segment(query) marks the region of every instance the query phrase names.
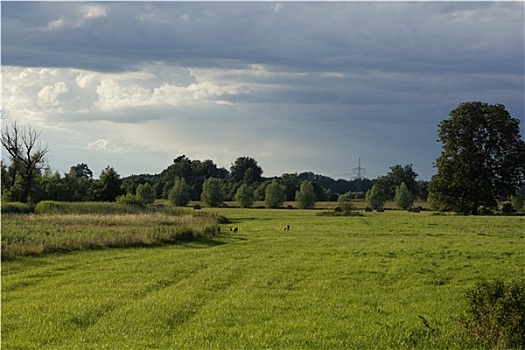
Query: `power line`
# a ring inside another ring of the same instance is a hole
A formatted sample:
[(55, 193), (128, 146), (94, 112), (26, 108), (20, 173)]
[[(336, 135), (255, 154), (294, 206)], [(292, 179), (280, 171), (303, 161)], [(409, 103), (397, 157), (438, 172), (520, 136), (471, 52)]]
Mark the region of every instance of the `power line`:
[(366, 170), (365, 168), (361, 167), (361, 161), (359, 156), (358, 161), (358, 167), (353, 169), (354, 173), (357, 173), (356, 180), (357, 180), (356, 187), (357, 192), (361, 192), (362, 190), (361, 181), (363, 177), (362, 174), (364, 174)]
[(366, 170), (366, 168), (361, 167), (361, 161), (359, 157), (358, 159), (358, 167), (353, 169), (354, 173), (358, 172), (357, 173), (356, 179), (360, 179), (362, 178), (362, 174), (364, 174)]

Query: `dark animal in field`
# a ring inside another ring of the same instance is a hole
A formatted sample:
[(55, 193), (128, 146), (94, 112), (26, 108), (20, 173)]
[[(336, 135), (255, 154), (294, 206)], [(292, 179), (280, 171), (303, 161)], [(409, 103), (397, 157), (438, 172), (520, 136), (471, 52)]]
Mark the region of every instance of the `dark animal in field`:
[(239, 232), (238, 231), (238, 229), (236, 226), (235, 228), (232, 229), (231, 227), (230, 230), (231, 231), (235, 233)]
[(290, 229), (290, 225), (286, 225), (284, 229), (285, 231), (289, 231)]

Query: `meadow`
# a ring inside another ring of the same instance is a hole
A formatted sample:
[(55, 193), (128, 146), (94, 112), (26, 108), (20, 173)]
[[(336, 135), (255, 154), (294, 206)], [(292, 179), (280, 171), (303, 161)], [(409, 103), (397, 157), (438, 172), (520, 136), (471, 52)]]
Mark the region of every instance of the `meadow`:
[[(227, 217), (230, 223), (221, 225), (221, 233), (204, 239), (179, 240), (140, 245), (86, 248), (25, 256), (15, 254), (2, 262), (2, 349), (378, 349), (397, 348), (440, 349), (491, 348), (486, 344), (463, 331), (461, 318), (466, 306), (465, 292), (481, 279), (511, 280), (525, 277), (525, 216), (463, 216), (391, 211), (347, 217), (318, 216), (319, 210), (205, 209), (201, 212)], [(30, 224), (38, 235), (66, 237), (68, 232), (112, 232), (118, 236), (139, 225), (146, 236), (159, 228), (159, 220), (152, 214), (138, 218), (135, 214), (101, 217), (70, 215), (3, 215), (2, 220), (2, 242), (19, 233), (25, 222)], [(64, 223), (78, 222), (76, 231)], [(239, 227), (237, 234), (229, 230)]]

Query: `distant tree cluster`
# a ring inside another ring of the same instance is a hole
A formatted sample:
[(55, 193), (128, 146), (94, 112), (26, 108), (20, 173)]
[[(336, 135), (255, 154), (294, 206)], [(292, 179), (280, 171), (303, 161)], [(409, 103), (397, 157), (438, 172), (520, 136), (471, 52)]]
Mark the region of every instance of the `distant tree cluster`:
[(428, 195), (425, 191), (426, 187), (425, 182), (416, 180), (418, 175), (413, 169), (412, 163), (404, 166), (398, 165), (392, 166), (387, 174), (378, 178), (370, 189), (366, 193), (365, 198), (369, 206), (373, 209), (382, 208), (387, 200), (394, 200), (401, 209), (406, 209), (412, 205), (413, 201), (417, 198), (425, 200)]
[(525, 201), (525, 145), (519, 133), (519, 120), (512, 118), (502, 105), (489, 105), (477, 101), (462, 104), (450, 113), (450, 118), (440, 122), (439, 139), (443, 144), (443, 151), (435, 163), (437, 173), (430, 182), (418, 180), (412, 164), (391, 166), (388, 173), (375, 179), (337, 180), (310, 172), (284, 174), (280, 177), (266, 178), (256, 160), (250, 157), (239, 157), (228, 170), (218, 166), (211, 160), (191, 160), (183, 154), (159, 174), (133, 175), (122, 179), (113, 167), (107, 166), (96, 180), (87, 164), (79, 163), (62, 175), (49, 169), (46, 159), (49, 149), (40, 143), (40, 133), (31, 127), (23, 127), (14, 122), (2, 128), (1, 141), (9, 156), (10, 164), (1, 163), (2, 199), (9, 202), (38, 202), (44, 200), (71, 201), (118, 201), (125, 204), (142, 205), (153, 203), (157, 199), (167, 199), (175, 206), (186, 206), (192, 201), (201, 201), (212, 207), (221, 206), (226, 201), (237, 201), (241, 207), (250, 207), (257, 201), (263, 201), (268, 208), (279, 208), (287, 201), (296, 201), (301, 208), (314, 208), (318, 201), (366, 199), (369, 206), (375, 209), (384, 206), (386, 201), (393, 201), (402, 209), (410, 208), (416, 199), (427, 200), (438, 210), (450, 210), (465, 214), (477, 214), (480, 207), (494, 208), (500, 200), (507, 200), (509, 208), (520, 209)]
[[(72, 202), (91, 201), (115, 201), (117, 197), (126, 194), (122, 179), (115, 169), (109, 166), (104, 169), (97, 180), (93, 179), (91, 171), (86, 164), (79, 164), (70, 168), (70, 171), (62, 176), (57, 172), (52, 173), (49, 168), (41, 169), (35, 173), (31, 180), (31, 185), (28, 190), (24, 190), (23, 177), (18, 177), (16, 172), (12, 171), (12, 164), (8, 168), (3, 162), (1, 166), (2, 178), (2, 200), (13, 202), (30, 202), (35, 203), (45, 200), (68, 201)], [(152, 194), (148, 197), (150, 202)]]

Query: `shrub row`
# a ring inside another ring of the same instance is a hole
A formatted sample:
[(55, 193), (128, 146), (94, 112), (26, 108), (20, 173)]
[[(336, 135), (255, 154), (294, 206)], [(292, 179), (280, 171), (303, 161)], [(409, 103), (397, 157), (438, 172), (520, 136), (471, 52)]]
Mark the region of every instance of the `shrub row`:
[(123, 202), (73, 202), (51, 201), (42, 201), (37, 204), (14, 202), (1, 202), (1, 214), (28, 214), (32, 213), (43, 214), (93, 214), (104, 215), (127, 214), (152, 213), (159, 212), (174, 215), (182, 215), (186, 214), (183, 208), (179, 208), (170, 206), (156, 205), (134, 205), (133, 203)]
[(153, 213), (158, 212), (175, 215), (181, 215), (185, 214), (184, 209), (168, 206), (154, 205), (142, 206), (138, 206), (127, 204), (112, 202), (70, 202), (48, 201), (42, 201), (37, 204), (34, 211), (38, 214), (92, 214), (105, 215), (128, 214)]
[(33, 213), (35, 210), (35, 206), (31, 204), (27, 203), (15, 202), (2, 202), (1, 205), (1, 212), (4, 214), (26, 214)]

